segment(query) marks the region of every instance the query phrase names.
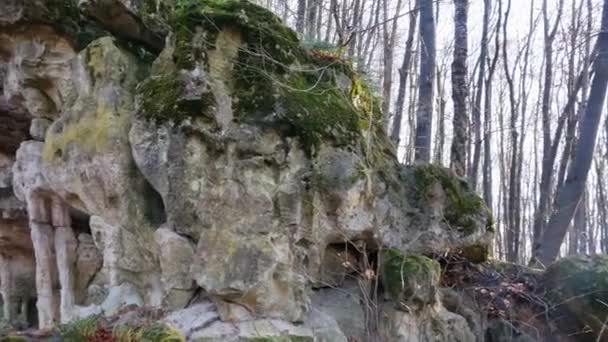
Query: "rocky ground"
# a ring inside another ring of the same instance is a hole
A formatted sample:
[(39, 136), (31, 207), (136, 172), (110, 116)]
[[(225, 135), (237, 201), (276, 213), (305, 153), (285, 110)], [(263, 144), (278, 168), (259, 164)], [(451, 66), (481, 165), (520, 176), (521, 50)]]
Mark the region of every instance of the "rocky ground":
[(129, 341), (559, 341), (603, 339), (606, 304), (604, 257), (566, 259), (542, 273), (518, 266), (489, 262), (493, 229), (493, 218), (480, 197), (449, 170), (431, 165), (399, 165), (392, 145), (381, 128), (380, 102), (367, 85), (338, 54), (301, 45), (296, 35), (267, 10), (244, 1), (0, 0), (0, 289), (4, 340)]

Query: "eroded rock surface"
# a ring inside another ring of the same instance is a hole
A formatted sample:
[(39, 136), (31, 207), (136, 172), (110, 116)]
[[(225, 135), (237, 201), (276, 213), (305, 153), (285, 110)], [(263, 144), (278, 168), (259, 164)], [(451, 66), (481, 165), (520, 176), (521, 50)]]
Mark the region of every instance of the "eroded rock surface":
[[(53, 0), (31, 2), (2, 0), (0, 4), (0, 134), (0, 147), (0, 179), (1, 195), (20, 205), (18, 224), (0, 223), (0, 269), (5, 315), (12, 319), (16, 303), (30, 303), (34, 293), (13, 295), (18, 283), (30, 282), (36, 293), (37, 326), (46, 328), (94, 314), (113, 315), (126, 306), (161, 306), (170, 311), (165, 321), (175, 325), (188, 339), (206, 341), (345, 341), (349, 338), (369, 339), (379, 335), (390, 341), (471, 340), (471, 329), (464, 316), (445, 310), (438, 295), (439, 265), (423, 256), (476, 248), (486, 256), (492, 235), (491, 215), (481, 200), (465, 182), (446, 169), (429, 165), (401, 166), (380, 124), (378, 100), (347, 62), (322, 59), (301, 46), (296, 35), (267, 10), (244, 1), (181, 1)], [(334, 291), (349, 293), (344, 303), (322, 300)]]

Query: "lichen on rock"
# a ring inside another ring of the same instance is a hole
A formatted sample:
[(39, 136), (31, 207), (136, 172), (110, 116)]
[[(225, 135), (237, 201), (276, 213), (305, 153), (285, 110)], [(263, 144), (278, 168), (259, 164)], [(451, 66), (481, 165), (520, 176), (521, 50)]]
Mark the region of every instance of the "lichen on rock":
[[(421, 207), (427, 205), (429, 201), (433, 201), (433, 196), (445, 196), (445, 205), (443, 209), (443, 215), (447, 223), (453, 228), (461, 231), (466, 234), (474, 232), (477, 225), (474, 217), (489, 211), (482, 198), (471, 189), (466, 181), (457, 177), (455, 173), (448, 169), (436, 166), (430, 164), (413, 166), (413, 173), (415, 184), (415, 188), (413, 192), (420, 202)], [(487, 215), (486, 230), (493, 230), (492, 215)], [(440, 188), (441, 194), (437, 194), (437, 190), (436, 186)]]

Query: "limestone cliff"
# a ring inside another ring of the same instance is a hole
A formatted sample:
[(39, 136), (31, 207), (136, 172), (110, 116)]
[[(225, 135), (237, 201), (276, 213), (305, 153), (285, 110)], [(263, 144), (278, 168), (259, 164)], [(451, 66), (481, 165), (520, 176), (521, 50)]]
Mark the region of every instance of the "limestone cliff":
[(88, 317), (121, 315), (128, 306), (162, 307), (165, 314), (154, 316), (192, 341), (483, 341), (485, 332), (460, 311), (446, 309), (440, 287), (441, 265), (428, 257), (454, 253), (485, 261), (493, 233), (491, 214), (467, 183), (446, 169), (429, 165), (401, 166), (380, 124), (379, 100), (346, 60), (303, 47), (295, 34), (264, 8), (243, 1), (0, 0), (0, 281), (4, 320), (16, 326), (48, 328)]

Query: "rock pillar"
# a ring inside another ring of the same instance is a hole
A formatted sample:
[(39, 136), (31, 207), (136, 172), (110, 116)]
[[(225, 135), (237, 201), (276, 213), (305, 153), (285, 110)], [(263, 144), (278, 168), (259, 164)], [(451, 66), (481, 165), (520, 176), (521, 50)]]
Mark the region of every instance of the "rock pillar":
[(58, 320), (58, 305), (56, 289), (57, 279), (57, 267), (54, 246), (54, 234), (53, 229), (50, 223), (51, 216), (49, 202), (44, 198), (38, 195), (32, 195), (27, 200), (32, 242), (33, 243), (36, 265), (36, 275), (37, 305), (39, 326), (41, 329), (53, 326)]
[(42, 329), (52, 327), (58, 320), (58, 310), (57, 295), (55, 291), (56, 277), (57, 270), (54, 249), (53, 229), (50, 224), (37, 222), (30, 222), (32, 240), (34, 248), (36, 263), (36, 274), (37, 304), (39, 327)]
[(55, 229), (54, 243), (56, 254), (56, 261), (58, 268), (59, 282), (61, 287), (60, 296), (60, 314), (62, 323), (70, 321), (75, 304), (74, 275), (74, 271), (76, 259), (76, 252), (78, 243), (71, 226), (71, 222), (68, 207), (58, 199), (56, 197), (52, 202), (52, 222)]
[(16, 318), (16, 313), (17, 303), (14, 302), (12, 284), (12, 274), (8, 257), (0, 254), (0, 294), (3, 300), (3, 317), (5, 320), (10, 322)]

